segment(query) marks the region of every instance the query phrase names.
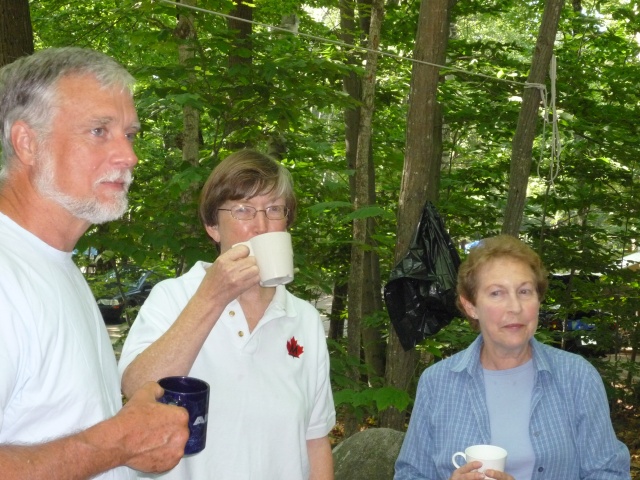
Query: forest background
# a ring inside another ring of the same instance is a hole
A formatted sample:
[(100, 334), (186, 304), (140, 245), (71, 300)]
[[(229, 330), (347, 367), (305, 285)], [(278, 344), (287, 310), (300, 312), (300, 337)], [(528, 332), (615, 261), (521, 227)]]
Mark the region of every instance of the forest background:
[[(334, 433), (335, 443), (369, 425), (405, 429), (418, 375), (427, 365), (468, 345), (475, 335), (460, 319), (405, 353), (390, 325), (382, 295), (383, 286), (412, 239), (425, 201), (434, 202), (462, 256), (468, 243), (502, 232), (519, 236), (539, 252), (550, 271), (569, 280), (555, 283), (543, 307), (564, 321), (581, 311), (605, 312), (595, 320), (610, 328), (597, 329), (599, 344), (613, 343), (615, 356), (591, 359), (604, 377), (618, 434), (634, 453), (634, 475), (638, 471), (640, 382), (636, 360), (640, 340), (638, 272), (622, 266), (623, 257), (636, 251), (640, 220), (639, 173), (640, 2), (636, 0), (527, 0), (319, 0), (302, 3), (291, 0), (184, 0), (180, 2), (119, 0), (0, 0), (0, 65), (34, 49), (73, 45), (103, 50), (126, 66), (139, 81), (135, 99), (143, 128), (135, 149), (140, 157), (125, 219), (90, 229), (78, 246), (78, 264), (90, 267), (90, 282), (106, 271), (133, 264), (177, 277), (199, 259), (213, 261), (216, 254), (196, 216), (199, 189), (214, 166), (230, 152), (247, 146), (270, 153), (292, 171), (300, 208), (292, 231), (297, 271), (291, 292), (312, 302), (331, 298), (329, 342), (334, 392), (341, 423)], [(549, 342), (551, 333), (541, 328), (539, 338)]]

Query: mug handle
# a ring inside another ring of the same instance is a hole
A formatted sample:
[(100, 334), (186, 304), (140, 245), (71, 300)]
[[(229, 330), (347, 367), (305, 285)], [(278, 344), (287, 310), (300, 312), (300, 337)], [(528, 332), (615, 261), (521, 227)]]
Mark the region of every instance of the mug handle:
[(455, 452), (452, 457), (452, 461), (453, 465), (457, 468), (461, 468), (461, 466), (456, 463), (456, 457), (459, 456), (463, 457), (465, 460), (466, 462), (466, 456), (464, 452)]

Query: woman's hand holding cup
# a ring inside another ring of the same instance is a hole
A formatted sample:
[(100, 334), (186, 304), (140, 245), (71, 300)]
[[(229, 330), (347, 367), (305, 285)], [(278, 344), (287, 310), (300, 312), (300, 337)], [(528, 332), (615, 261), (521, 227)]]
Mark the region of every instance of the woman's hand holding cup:
[(482, 480), (486, 478), (484, 474), (477, 471), (482, 465), (480, 461), (475, 461), (466, 464), (456, 469), (451, 476), (450, 480)]
[[(489, 478), (493, 480), (512, 480), (511, 476), (504, 473), (507, 456), (507, 451), (500, 447), (492, 445), (475, 445), (466, 448), (464, 452), (455, 452), (452, 457), (452, 462), (456, 469), (452, 477), (452, 480), (457, 478), (471, 480)], [(468, 472), (480, 474), (478, 476), (469, 476), (469, 475), (457, 477), (456, 472), (464, 475)], [(461, 466), (456, 462), (457, 457), (462, 457), (466, 463)]]
[[(217, 301), (226, 305), (247, 290), (259, 284), (259, 271), (255, 259), (249, 256), (249, 252), (247, 246), (239, 246), (222, 253), (206, 270), (205, 277), (198, 289), (199, 295), (204, 297), (211, 301)], [(221, 289), (219, 285), (223, 285), (226, 287)]]
[(484, 478), (488, 479), (499, 480), (515, 480), (512, 476), (504, 472), (502, 472), (497, 470), (487, 469), (484, 474)]

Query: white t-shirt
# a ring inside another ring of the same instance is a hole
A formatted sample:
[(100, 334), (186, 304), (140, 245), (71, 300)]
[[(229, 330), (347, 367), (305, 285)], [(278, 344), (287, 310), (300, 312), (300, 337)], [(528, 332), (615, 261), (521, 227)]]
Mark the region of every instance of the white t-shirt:
[[(122, 406), (116, 362), (107, 332), (92, 294), (82, 275), (71, 259), (71, 254), (54, 249), (4, 215), (0, 213), (0, 444), (34, 444), (41, 443), (85, 429), (114, 415)], [(104, 480), (135, 479), (135, 474), (127, 468), (122, 467), (95, 477)]]
[[(305, 441), (326, 436), (335, 423), (335, 412), (329, 378), (329, 360), (324, 330), (317, 310), (308, 303), (295, 297), (279, 286), (265, 314), (250, 334), (245, 317), (238, 301), (229, 304), (208, 336), (189, 374), (208, 382), (211, 387), (206, 448), (203, 452), (183, 459), (175, 469), (163, 475), (139, 477), (146, 478), (209, 480), (301, 480), (309, 478), (309, 464)], [(177, 318), (202, 281), (207, 263), (199, 262), (181, 278), (166, 280), (155, 286), (133, 325), (122, 351), (119, 366), (121, 374), (137, 355), (163, 334)], [(303, 352), (295, 357), (295, 349), (290, 353), (287, 346), (293, 338)]]

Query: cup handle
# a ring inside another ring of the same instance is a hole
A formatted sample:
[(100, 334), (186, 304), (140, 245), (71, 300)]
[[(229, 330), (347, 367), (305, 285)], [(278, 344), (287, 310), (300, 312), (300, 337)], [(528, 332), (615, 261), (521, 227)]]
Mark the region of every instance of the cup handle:
[(452, 458), (452, 462), (456, 469), (462, 467), (456, 463), (456, 457), (459, 456), (463, 457), (465, 460), (466, 462), (466, 456), (464, 452), (457, 452), (453, 454)]

